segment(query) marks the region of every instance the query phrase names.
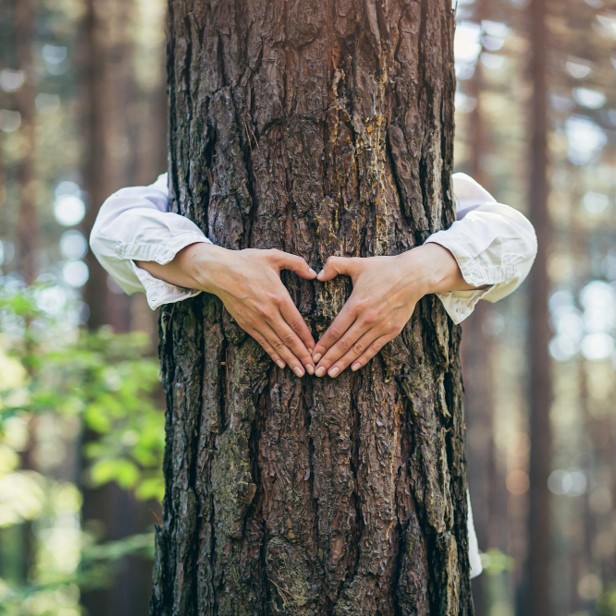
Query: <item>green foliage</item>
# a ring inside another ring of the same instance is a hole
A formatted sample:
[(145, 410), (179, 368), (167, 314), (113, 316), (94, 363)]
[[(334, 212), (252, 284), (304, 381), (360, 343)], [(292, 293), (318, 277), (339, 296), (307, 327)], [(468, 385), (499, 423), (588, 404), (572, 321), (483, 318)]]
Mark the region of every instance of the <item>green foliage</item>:
[(162, 499), (163, 487), (161, 469), (164, 444), (164, 434), (162, 412), (155, 399), (159, 389), (158, 360), (148, 355), (149, 341), (144, 333), (116, 334), (106, 327), (93, 334), (82, 329), (70, 339), (53, 337), (54, 319), (47, 317), (37, 304), (34, 290), (4, 293), (0, 300), (0, 322), (11, 320), (19, 324), (18, 330), (26, 334), (0, 345), (0, 351), (13, 360), (13, 372), (18, 375), (9, 386), (0, 391), (0, 433), (5, 433), (7, 422), (17, 417), (33, 417), (49, 414), (62, 418), (78, 417), (82, 420), (84, 429), (95, 433), (99, 437), (86, 447), (86, 456), (91, 462), (89, 477), (91, 485), (98, 486), (115, 481), (124, 489), (134, 489), (137, 497)]
[[(149, 339), (143, 333), (115, 334), (108, 327), (93, 333), (74, 326), (75, 306), (50, 312), (41, 300), (49, 287), (39, 286), (25, 289), (3, 289), (0, 293), (0, 370), (4, 376), (0, 384), (0, 489), (11, 495), (0, 502), (0, 561), (13, 560), (17, 567), (3, 567), (0, 579), (0, 614), (55, 614), (51, 605), (77, 603), (80, 588), (108, 585), (113, 564), (130, 554), (152, 559), (154, 538), (150, 533), (101, 544), (81, 531), (79, 519), (81, 500), (80, 488), (85, 485), (98, 486), (113, 482), (143, 500), (162, 500), (164, 486), (161, 468), (164, 446), (164, 415), (161, 409), (158, 361), (151, 353)], [(10, 545), (20, 545), (25, 523), (34, 540), (35, 562), (26, 584), (18, 568), (23, 555), (10, 553)], [(84, 475), (61, 481), (56, 477), (66, 457), (84, 454), (87, 465)], [(23, 466), (32, 443), (54, 450), (40, 469)], [(76, 441), (82, 443), (79, 453), (74, 450)]]
[(613, 586), (602, 594), (597, 600), (596, 609), (597, 616), (616, 616), (616, 587)]
[(484, 568), (484, 572), (488, 575), (499, 575), (505, 572), (512, 571), (514, 567), (514, 559), (509, 556), (497, 548), (491, 548), (482, 553), (482, 563)]
[(56, 601), (58, 595), (69, 595), (78, 593), (78, 588), (87, 588), (91, 589), (103, 587), (108, 583), (111, 569), (114, 565), (127, 556), (141, 556), (149, 559), (153, 559), (154, 533), (144, 533), (131, 536), (121, 540), (92, 545), (83, 549), (79, 569), (64, 575), (58, 575), (44, 582), (26, 585), (12, 584), (0, 578), (0, 615), (13, 616), (30, 613), (29, 609), (23, 606), (28, 603), (37, 604), (43, 603), (55, 594)]

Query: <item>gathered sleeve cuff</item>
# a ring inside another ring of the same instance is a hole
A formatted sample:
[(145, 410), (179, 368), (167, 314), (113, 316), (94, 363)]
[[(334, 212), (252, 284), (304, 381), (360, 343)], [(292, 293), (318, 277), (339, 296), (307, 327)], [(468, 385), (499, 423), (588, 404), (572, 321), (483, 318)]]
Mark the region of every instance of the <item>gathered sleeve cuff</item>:
[(211, 243), (198, 226), (184, 216), (168, 212), (168, 195), (164, 181), (165, 176), (160, 176), (156, 183), (146, 187), (133, 187), (120, 190), (109, 197), (101, 207), (90, 236), (90, 245), (94, 254), (103, 267), (120, 287), (128, 294), (145, 292), (149, 306), (154, 310), (162, 304), (176, 302), (197, 295), (200, 291), (179, 287), (154, 277), (136, 265), (136, 261), (151, 261), (161, 264), (170, 263), (180, 250), (194, 243)]
[[(465, 281), (477, 289), (445, 292), (437, 295), (454, 322), (459, 323), (470, 315), (480, 299), (495, 302), (507, 296), (520, 286), (529, 273), (537, 252), (537, 240), (533, 226), (523, 214), (512, 207), (497, 202), (482, 188), (468, 176), (463, 176), (464, 187), (459, 186), (462, 179), (458, 178), (458, 192), (456, 188), (455, 177), (463, 174), (455, 174), (454, 181), (458, 218), (450, 228), (432, 234), (426, 241), (436, 243), (449, 250), (454, 257)], [(473, 191), (473, 182), (482, 192)]]

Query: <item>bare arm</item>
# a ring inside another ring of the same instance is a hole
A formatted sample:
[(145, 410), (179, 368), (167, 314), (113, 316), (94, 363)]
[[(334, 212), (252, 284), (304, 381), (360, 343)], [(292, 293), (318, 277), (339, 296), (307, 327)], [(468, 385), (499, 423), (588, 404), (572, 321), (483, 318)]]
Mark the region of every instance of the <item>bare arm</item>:
[(261, 250), (255, 249), (231, 250), (209, 243), (194, 243), (179, 251), (169, 263), (164, 264), (148, 261), (137, 261), (137, 265), (155, 277), (175, 285), (198, 290), (213, 294), (220, 298), (228, 311), (242, 328), (258, 342), (281, 369), (288, 365), (298, 377), (315, 372), (311, 354), (315, 345), (313, 337), (280, 278), (280, 270), (287, 269), (306, 279), (314, 279), (316, 274), (303, 258), (277, 250)]
[(313, 358), (316, 364), (316, 375), (335, 377), (351, 364), (353, 372), (365, 365), (388, 342), (399, 334), (412, 315), (418, 301), (426, 294), (471, 289), (475, 288), (464, 280), (455, 258), (447, 249), (437, 244), (431, 243), (413, 249), (394, 257), (347, 258), (331, 257), (317, 277), (319, 281), (328, 281), (341, 274), (351, 276), (353, 283), (353, 292), (341, 311), (315, 347)]

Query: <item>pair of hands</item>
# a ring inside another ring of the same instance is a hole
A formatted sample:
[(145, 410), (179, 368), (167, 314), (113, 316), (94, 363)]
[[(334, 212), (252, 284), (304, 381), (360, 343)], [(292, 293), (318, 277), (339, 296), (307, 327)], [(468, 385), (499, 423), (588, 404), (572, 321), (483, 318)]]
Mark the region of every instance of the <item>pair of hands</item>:
[[(326, 373), (333, 379), (350, 366), (354, 372), (367, 364), (384, 345), (397, 336), (411, 317), (417, 303), (425, 294), (459, 288), (472, 288), (463, 281), (455, 259), (448, 250), (435, 243), (423, 245), (396, 256), (360, 258), (330, 257), (318, 275), (303, 258), (275, 249), (256, 249), (230, 250), (211, 244), (200, 243), (192, 245), (179, 252), (173, 264), (181, 276), (158, 276), (171, 282), (217, 295), (242, 329), (254, 338), (280, 368), (290, 367), (299, 378), (307, 372), (322, 378)], [(316, 342), (280, 278), (281, 270), (290, 270), (305, 280), (329, 281), (339, 275), (348, 275), (352, 278), (353, 288), (351, 296), (321, 338)]]

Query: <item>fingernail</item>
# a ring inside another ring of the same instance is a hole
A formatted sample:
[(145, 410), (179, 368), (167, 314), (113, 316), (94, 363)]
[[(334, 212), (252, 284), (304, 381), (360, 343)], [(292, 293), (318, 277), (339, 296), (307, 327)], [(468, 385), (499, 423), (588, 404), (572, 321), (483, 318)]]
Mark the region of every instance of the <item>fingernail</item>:
[(310, 355), (312, 355), (313, 351), (313, 349), (311, 348), (308, 349)]
[(311, 268), (309, 268), (309, 273), (315, 275), (317, 275), (316, 271), (315, 271)]
[(280, 360), (275, 363), (282, 369), (285, 369), (286, 365), (282, 360)]
[(313, 360), (315, 363), (318, 363), (322, 356), (322, 354), (321, 353), (316, 353), (318, 354), (314, 355)]
[(321, 277), (324, 272), (324, 269), (323, 269), (316, 275), (319, 277)]
[(311, 375), (314, 375), (314, 366), (313, 366), (310, 364), (309, 363), (306, 367), (306, 371)]
[(326, 371), (325, 367), (319, 367), (316, 371), (316, 376), (319, 377), (323, 377)]
[(297, 368), (294, 368), (294, 372), (299, 378), (303, 377), (305, 373), (303, 369), (299, 367), (295, 367)]
[(331, 378), (334, 378), (339, 374), (340, 370), (338, 367), (334, 367), (328, 373)]
[(361, 369), (361, 364), (358, 362), (357, 362), (353, 364), (351, 369), (353, 370), (351, 371), (357, 371), (360, 367)]

